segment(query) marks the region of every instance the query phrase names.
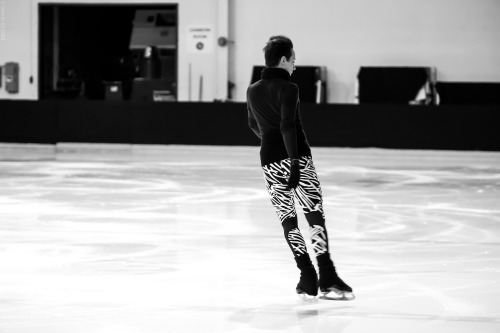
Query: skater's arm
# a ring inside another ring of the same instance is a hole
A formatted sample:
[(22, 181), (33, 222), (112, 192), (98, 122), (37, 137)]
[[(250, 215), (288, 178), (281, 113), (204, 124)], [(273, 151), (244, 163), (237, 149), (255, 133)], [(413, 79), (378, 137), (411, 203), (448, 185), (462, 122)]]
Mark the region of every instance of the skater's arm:
[(281, 94), (281, 119), (280, 128), (283, 138), (286, 150), (290, 159), (299, 159), (297, 144), (296, 112), (298, 101), (298, 88), (295, 84), (291, 84), (284, 89)]
[[(248, 124), (250, 129), (255, 133), (255, 135), (261, 139), (262, 139), (262, 134), (261, 136), (260, 130), (254, 116), (249, 103), (250, 102), (247, 102), (248, 120)], [(248, 91), (247, 93), (247, 101), (248, 101)]]
[(255, 135), (261, 139), (262, 137), (258, 126), (256, 121), (250, 108), (248, 106), (248, 122), (249, 126), (255, 134)]

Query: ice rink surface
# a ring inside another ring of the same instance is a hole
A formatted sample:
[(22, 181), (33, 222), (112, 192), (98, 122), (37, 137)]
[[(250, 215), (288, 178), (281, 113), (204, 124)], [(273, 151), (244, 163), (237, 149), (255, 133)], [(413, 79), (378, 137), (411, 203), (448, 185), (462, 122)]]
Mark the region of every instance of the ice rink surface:
[[(31, 159), (21, 152), (18, 159), (0, 161), (0, 332), (28, 333), (271, 332), (350, 332), (416, 332), (421, 333), (500, 332), (500, 153), (313, 148), (313, 156), (323, 190), (325, 211), (332, 255), (342, 278), (353, 287), (357, 298), (353, 301), (320, 301), (314, 304), (301, 303), (294, 292), (299, 275), (264, 185), (257, 147), (166, 146), (162, 148), (138, 148), (130, 155), (98, 147), (91, 151), (60, 148), (56, 159)], [(299, 224), (306, 237), (308, 232), (303, 214), (299, 214)]]

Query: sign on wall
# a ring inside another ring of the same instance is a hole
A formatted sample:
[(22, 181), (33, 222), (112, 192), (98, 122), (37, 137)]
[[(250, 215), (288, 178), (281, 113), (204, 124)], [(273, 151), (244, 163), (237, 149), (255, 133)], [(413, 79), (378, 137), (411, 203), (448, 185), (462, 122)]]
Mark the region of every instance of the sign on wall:
[(188, 27), (187, 38), (187, 52), (194, 54), (201, 54), (214, 53), (215, 45), (213, 28), (209, 26), (198, 26), (196, 27)]

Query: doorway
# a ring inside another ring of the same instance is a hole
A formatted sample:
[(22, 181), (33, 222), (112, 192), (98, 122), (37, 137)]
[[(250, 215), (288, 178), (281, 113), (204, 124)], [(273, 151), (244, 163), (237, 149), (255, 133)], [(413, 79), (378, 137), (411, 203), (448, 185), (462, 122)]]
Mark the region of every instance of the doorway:
[(129, 100), (177, 100), (178, 28), (178, 4), (152, 5), (136, 4), (105, 5), (97, 4), (66, 4), (39, 4), (40, 26), (39, 33), (39, 95), (41, 100), (56, 99), (112, 100), (116, 101)]

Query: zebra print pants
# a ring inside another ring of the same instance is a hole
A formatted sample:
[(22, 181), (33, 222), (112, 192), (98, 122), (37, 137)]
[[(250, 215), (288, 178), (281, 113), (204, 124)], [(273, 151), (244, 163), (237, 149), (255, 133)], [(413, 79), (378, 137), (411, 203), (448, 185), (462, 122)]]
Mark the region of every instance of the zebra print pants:
[(317, 211), (324, 216), (323, 209), (322, 193), (320, 185), (311, 156), (304, 156), (300, 158), (300, 167), (301, 173), (299, 185), (294, 189), (289, 189), (287, 185), (290, 173), (290, 159), (286, 159), (263, 166), (264, 176), (271, 201), (282, 224), (285, 219), (296, 216), (294, 197), (305, 214)]

